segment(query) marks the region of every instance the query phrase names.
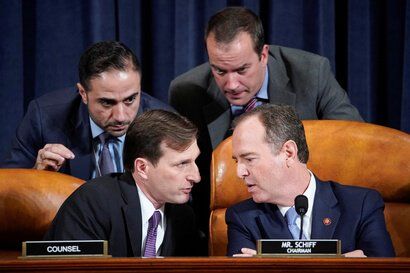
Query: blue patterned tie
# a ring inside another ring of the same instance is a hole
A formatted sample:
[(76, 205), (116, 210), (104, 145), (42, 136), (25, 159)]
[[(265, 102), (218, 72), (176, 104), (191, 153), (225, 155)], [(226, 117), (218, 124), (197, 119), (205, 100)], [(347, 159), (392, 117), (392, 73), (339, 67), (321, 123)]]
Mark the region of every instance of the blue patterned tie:
[(237, 109), (234, 111), (233, 112), (233, 118), (235, 118), (246, 112), (250, 111), (261, 104), (263, 102), (259, 102), (257, 98), (258, 97), (253, 97), (247, 104), (242, 107)]
[[(299, 240), (300, 230), (296, 223), (296, 218), (297, 220), (298, 215), (294, 207), (290, 207), (292, 208), (289, 208), (285, 215), (288, 226), (288, 228), (294, 239)], [(306, 238), (303, 233), (302, 238), (302, 239), (306, 239)]]
[(156, 210), (153, 214), (149, 220), (149, 224), (146, 242), (145, 245), (144, 257), (156, 257), (156, 243), (157, 231), (158, 225), (161, 219), (161, 215), (159, 211)]
[(109, 142), (113, 140), (112, 136), (106, 133), (103, 133), (98, 136), (100, 140), (100, 142), (102, 146), (102, 150), (99, 159), (99, 166), (100, 174), (101, 176), (107, 174), (115, 172), (113, 160), (109, 151)]

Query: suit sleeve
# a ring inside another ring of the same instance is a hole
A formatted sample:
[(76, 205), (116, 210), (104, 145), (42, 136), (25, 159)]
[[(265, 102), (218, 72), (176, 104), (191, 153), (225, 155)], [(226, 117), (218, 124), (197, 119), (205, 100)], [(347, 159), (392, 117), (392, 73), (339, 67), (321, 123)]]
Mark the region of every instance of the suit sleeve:
[(357, 240), (357, 248), (363, 250), (364, 254), (370, 257), (394, 257), (395, 253), (390, 236), (387, 230), (383, 210), (384, 212), (384, 203), (379, 193), (375, 191), (369, 191), (363, 202), (362, 218)]
[(44, 240), (109, 240), (109, 235), (107, 234), (109, 223), (109, 217), (103, 214), (110, 210), (105, 206), (107, 206), (100, 196), (98, 192), (94, 191), (90, 191), (86, 183), (78, 189), (63, 203), (44, 238)]
[(12, 142), (11, 148), (4, 161), (1, 165), (2, 168), (31, 168), (34, 166), (38, 151), (43, 146), (42, 139), (43, 139), (42, 132), (41, 117), (40, 110), (36, 99), (29, 104), (27, 112), (22, 121), (18, 127), (14, 138)]
[(239, 213), (235, 210), (236, 209), (232, 207), (227, 209), (226, 213), (225, 218), (228, 228), (228, 239), (227, 256), (231, 256), (235, 254), (240, 254), (242, 248), (248, 248), (256, 250), (256, 243), (251, 234), (247, 228)]
[(363, 121), (362, 117), (358, 111), (351, 103), (347, 94), (343, 88), (339, 85), (331, 71), (331, 68), (328, 59), (322, 58), (320, 63), (318, 83), (319, 89), (318, 91), (319, 93), (317, 110), (319, 119), (339, 119), (344, 120)]

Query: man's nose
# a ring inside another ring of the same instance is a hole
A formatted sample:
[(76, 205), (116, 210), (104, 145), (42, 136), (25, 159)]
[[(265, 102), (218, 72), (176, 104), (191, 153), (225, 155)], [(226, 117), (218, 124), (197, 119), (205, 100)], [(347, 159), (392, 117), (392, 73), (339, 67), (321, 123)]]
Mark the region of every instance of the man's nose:
[(239, 86), (239, 82), (235, 73), (229, 73), (225, 76), (227, 77), (226, 79), (225, 88), (226, 90), (235, 91)]
[(196, 164), (195, 163), (187, 179), (192, 182), (196, 183), (200, 182), (201, 178), (199, 171), (199, 170)]
[(120, 103), (116, 105), (115, 105), (112, 110), (113, 111), (112, 114), (114, 120), (118, 122), (122, 122), (126, 120), (126, 107)]
[(244, 165), (245, 164), (239, 163), (237, 163), (237, 176), (242, 179), (248, 176), (249, 174), (249, 173)]

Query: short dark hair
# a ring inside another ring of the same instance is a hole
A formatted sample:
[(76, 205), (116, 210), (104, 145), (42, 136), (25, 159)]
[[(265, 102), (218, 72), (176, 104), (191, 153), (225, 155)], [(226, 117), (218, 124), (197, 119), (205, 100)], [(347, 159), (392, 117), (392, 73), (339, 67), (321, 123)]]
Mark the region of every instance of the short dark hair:
[(184, 151), (196, 140), (198, 132), (197, 127), (186, 118), (178, 114), (163, 110), (150, 110), (138, 115), (130, 125), (127, 132), (124, 145), (123, 156), (123, 161), (125, 170), (132, 172), (134, 171), (134, 160), (139, 157), (147, 159), (155, 166), (163, 154), (160, 146), (163, 142), (172, 149), (179, 151)]
[(264, 104), (238, 117), (234, 122), (234, 126), (236, 126), (243, 120), (251, 116), (257, 116), (265, 128), (266, 136), (266, 141), (273, 144), (275, 151), (278, 152), (286, 141), (292, 140), (296, 143), (298, 150), (298, 158), (300, 162), (307, 163), (309, 156), (309, 152), (306, 140), (304, 128), (303, 124), (296, 114), (296, 112), (292, 106), (286, 105)]
[(226, 44), (232, 42), (240, 32), (245, 32), (249, 34), (253, 41), (254, 51), (260, 56), (262, 52), (265, 41), (264, 36), (264, 31), (262, 23), (259, 17), (249, 9), (242, 7), (228, 7), (213, 15), (208, 22), (205, 32), (205, 44), (208, 37), (213, 32), (216, 41), (219, 43), (224, 43)]
[(92, 78), (98, 77), (99, 74), (111, 70), (116, 70), (125, 71), (130, 68), (135, 71), (141, 74), (140, 64), (134, 53), (126, 46), (123, 43), (115, 41), (103, 41), (94, 44), (87, 49), (82, 55), (79, 62), (79, 81), (86, 91), (90, 91), (90, 87), (89, 83)]

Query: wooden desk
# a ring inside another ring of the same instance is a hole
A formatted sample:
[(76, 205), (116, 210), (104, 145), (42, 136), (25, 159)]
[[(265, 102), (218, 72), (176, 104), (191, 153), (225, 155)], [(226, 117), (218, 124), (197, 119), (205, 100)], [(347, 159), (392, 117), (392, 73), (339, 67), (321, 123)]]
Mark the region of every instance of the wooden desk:
[(350, 273), (355, 272), (367, 272), (371, 273), (382, 272), (410, 272), (410, 258), (385, 258), (381, 259), (375, 258), (239, 258), (217, 257), (212, 257), (208, 258), (158, 258), (154, 259), (140, 258), (113, 258), (71, 259), (61, 259), (27, 260), (8, 258), (0, 258), (0, 272), (114, 272), (170, 272), (174, 273), (181, 272), (202, 272), (206, 273), (213, 272), (228, 272), (236, 273), (241, 272), (252, 273), (283, 272), (346, 272)]

